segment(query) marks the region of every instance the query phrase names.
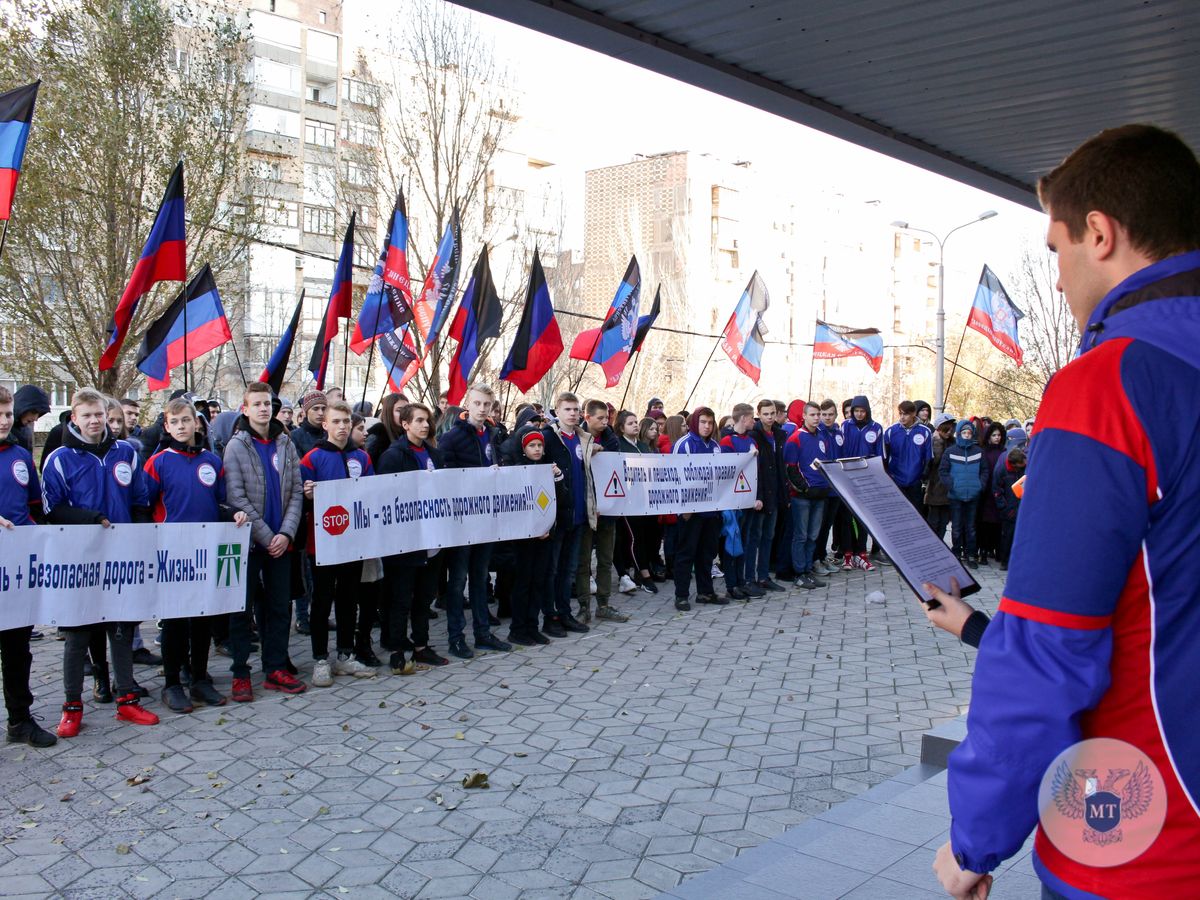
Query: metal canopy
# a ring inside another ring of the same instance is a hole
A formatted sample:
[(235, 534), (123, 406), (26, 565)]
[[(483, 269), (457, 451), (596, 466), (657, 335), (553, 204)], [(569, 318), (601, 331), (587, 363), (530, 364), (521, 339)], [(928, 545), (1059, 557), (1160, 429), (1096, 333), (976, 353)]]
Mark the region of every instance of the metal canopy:
[(1192, 0), (1010, 0), (933, 0), (906, 3), (868, 0), (840, 3), (782, 0), (452, 0), (458, 4), (561, 38), (726, 96), (1037, 209), (1034, 187), (1037, 177), (1053, 168), (1076, 144), (1104, 128), (1133, 121), (1152, 122), (1179, 132), (1194, 147), (1200, 147), (1200, 4)]

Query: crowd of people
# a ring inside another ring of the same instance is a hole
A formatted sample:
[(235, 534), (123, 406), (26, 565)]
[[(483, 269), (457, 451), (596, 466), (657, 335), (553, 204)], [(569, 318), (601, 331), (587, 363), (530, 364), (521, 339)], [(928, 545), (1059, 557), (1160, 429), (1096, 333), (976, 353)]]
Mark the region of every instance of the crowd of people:
[[(949, 526), (954, 550), (967, 565), (1006, 564), (1019, 502), (1011, 488), (1025, 468), (1028, 423), (934, 417), (928, 403), (905, 401), (887, 430), (874, 420), (867, 397), (836, 401), (738, 403), (722, 418), (706, 406), (668, 416), (660, 399), (651, 399), (642, 415), (564, 391), (549, 412), (537, 403), (520, 403), (511, 429), (490, 386), (472, 384), (460, 408), (442, 397), (436, 409), (390, 393), (376, 412), (365, 402), (352, 409), (337, 389), (307, 391), (295, 407), (254, 382), (235, 411), (178, 390), (147, 425), (138, 401), (111, 399), (89, 388), (76, 391), (69, 411), (47, 436), (38, 467), (33, 462), (33, 423), (50, 410), (47, 395), (34, 385), (0, 393), (0, 448), (20, 464), (0, 468), (0, 525), (231, 521), (250, 528), (249, 589), (245, 612), (159, 622), (161, 658), (144, 645), (137, 622), (114, 622), (57, 629), (64, 642), (64, 703), (58, 737), (74, 737), (82, 724), (84, 680), (91, 674), (94, 702), (116, 702), (118, 720), (153, 725), (159, 718), (141, 703), (150, 693), (134, 679), (134, 664), (162, 665), (162, 703), (176, 713), (227, 703), (208, 672), (211, 652), (231, 658), (233, 701), (252, 701), (251, 654), (259, 653), (264, 689), (295, 695), (308, 689), (288, 651), (292, 627), (311, 639), (311, 686), (330, 686), (335, 676), (372, 677), (386, 664), (373, 652), (377, 640), (394, 675), (449, 663), (430, 642), (429, 620), (446, 615), (449, 654), (467, 660), (482, 650), (503, 652), (589, 631), (594, 620), (628, 621), (613, 601), (622, 594), (658, 594), (671, 585), (675, 610), (753, 600), (794, 587), (814, 591), (836, 574), (890, 564), (861, 522), (829, 487), (817, 461), (879, 456), (899, 489), (943, 539)], [(318, 481), (400, 472), (515, 465), (549, 465), (556, 485), (556, 521), (546, 535), (334, 565), (316, 566), (312, 494)], [(597, 515), (590, 461), (598, 453), (755, 454), (758, 496), (748, 509), (620, 518)], [(41, 636), (30, 627), (3, 632), (3, 666), (10, 739), (46, 746), (55, 739), (30, 718), (29, 642)], [(493, 631), (509, 618), (506, 638)]]

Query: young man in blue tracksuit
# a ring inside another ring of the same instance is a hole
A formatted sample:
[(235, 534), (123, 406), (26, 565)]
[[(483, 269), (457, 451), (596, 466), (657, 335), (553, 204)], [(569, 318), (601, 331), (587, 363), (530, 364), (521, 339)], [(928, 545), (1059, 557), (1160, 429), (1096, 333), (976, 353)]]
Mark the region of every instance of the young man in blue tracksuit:
[[(149, 499), (144, 475), (132, 444), (112, 438), (107, 426), (107, 398), (95, 390), (86, 388), (78, 390), (72, 398), (71, 417), (63, 431), (63, 444), (48, 456), (43, 472), (44, 509), (51, 524), (99, 524), (105, 526), (149, 520)], [(108, 636), (118, 705), (116, 718), (135, 724), (154, 725), (160, 721), (155, 714), (141, 707), (132, 668), (134, 622), (107, 622), (61, 629), (66, 632), (63, 669), (65, 701), (58, 731), (59, 737), (77, 737), (82, 721), (83, 666), (94, 627), (103, 629)]]
[[(389, 612), (387, 617), (388, 645), (393, 649), (388, 663), (393, 674), (411, 675), (417, 663), (432, 666), (446, 666), (449, 661), (437, 653), (429, 643), (429, 611), (436, 594), (440, 567), (434, 564), (437, 554), (430, 556), (429, 551), (422, 550), (383, 557)], [(380, 456), (377, 473), (382, 475), (401, 472), (426, 473), (444, 468), (444, 459), (439, 449), (428, 443), (432, 414), (428, 407), (418, 403), (399, 405), (398, 420), (402, 431)]]
[[(450, 652), (457, 657), (467, 659), (475, 655), (464, 639), (466, 596), (463, 591), (468, 591), (474, 630), (475, 650), (511, 651), (512, 646), (496, 637), (491, 631), (488, 601), (489, 567), (494, 544), (484, 543), (450, 549), (450, 570), (446, 601)], [(447, 468), (480, 468), (496, 466), (499, 462), (499, 446), (493, 446), (493, 429), (488, 420), (495, 398), (493, 390), (487, 384), (477, 383), (470, 386), (464, 399), (466, 417), (456, 422), (438, 441)]]
[[(719, 512), (681, 513), (677, 529), (674, 564), (675, 605), (678, 610), (690, 610), (690, 588), (694, 569), (698, 604), (728, 605), (729, 599), (716, 595), (713, 585), (712, 564), (717, 554), (721, 537), (722, 516)], [(676, 454), (700, 455), (721, 453), (721, 448), (715, 437), (716, 415), (709, 407), (701, 407), (690, 414), (688, 421), (689, 432), (675, 443), (672, 452)]]
[[(310, 610), (311, 644), (314, 661), (312, 684), (320, 687), (331, 686), (334, 675), (348, 675), (361, 678), (374, 676), (377, 671), (354, 656), (357, 617), (357, 592), (363, 564), (356, 562), (322, 566), (315, 564), (315, 521), (318, 515), (311, 507), (315, 486), (319, 482), (374, 475), (374, 471), (367, 453), (349, 444), (352, 413), (348, 404), (339, 400), (327, 404), (323, 422), (326, 439), (317, 443), (300, 461), (300, 470), (309, 522), (308, 554), (313, 558), (314, 579)], [(330, 663), (328, 619), (332, 607), (336, 624), (336, 659)]]
[(975, 439), (974, 427), (968, 419), (958, 421), (955, 433), (955, 444), (947, 448), (942, 457), (939, 469), (940, 478), (948, 488), (951, 513), (952, 548), (953, 554), (972, 568), (977, 568), (976, 514), (980, 497), (988, 481), (988, 474), (985, 469), (983, 451)]
[(815, 576), (812, 568), (817, 536), (820, 530), (825, 503), (829, 490), (827, 479), (816, 463), (832, 460), (833, 451), (820, 427), (820, 407), (811, 401), (804, 404), (802, 423), (787, 441), (784, 450), (785, 471), (791, 496), (792, 536), (791, 552), (793, 569), (796, 573), (795, 585), (809, 591), (827, 584)]
[(571, 611), (570, 596), (576, 581), (583, 531), (589, 529), (588, 500), (592, 488), (590, 471), (584, 463), (584, 432), (579, 426), (581, 412), (579, 399), (573, 392), (563, 392), (556, 398), (555, 421), (542, 429), (546, 456), (562, 471), (568, 503), (559, 505), (551, 548), (551, 564), (554, 574), (551, 596), (542, 598), (543, 634), (560, 639), (570, 633), (587, 633), (589, 626), (577, 620)]
[[(881, 456), (883, 452), (883, 428), (872, 417), (870, 404), (865, 395), (857, 395), (849, 401), (850, 414), (841, 425), (843, 442), (839, 458), (869, 458)], [(868, 533), (864, 524), (844, 505), (839, 537), (839, 544), (843, 557), (843, 571), (856, 568), (871, 572), (875, 568), (866, 552)]]
[[(743, 554), (734, 558), (729, 554), (722, 539), (720, 550), (721, 568), (724, 573), (727, 595), (732, 599), (745, 600), (765, 596), (766, 591), (747, 573), (746, 558), (749, 552), (753, 517), (760, 514), (764, 507), (764, 494), (769, 493), (774, 485), (769, 479), (775, 477), (775, 468), (771, 466), (771, 475), (764, 479), (762, 466), (758, 466), (758, 488), (754, 506), (732, 513), (737, 519)], [(731, 410), (731, 431), (720, 438), (719, 442), (723, 453), (752, 453), (758, 456), (760, 452), (759, 444), (753, 433), (756, 423), (754, 418), (755, 408), (749, 404), (739, 402)], [(774, 462), (773, 447), (769, 447), (770, 462)]]
[[(148, 498), (154, 521), (168, 523), (233, 521), (240, 526), (249, 521), (245, 514), (226, 505), (225, 475), (221, 457), (197, 444), (197, 415), (192, 404), (181, 397), (168, 402), (163, 415), (163, 430), (166, 437), (161, 449), (147, 460), (144, 466)], [(161, 633), (164, 685), (161, 699), (174, 712), (191, 713), (195, 704), (224, 706), (227, 698), (216, 690), (208, 671), (209, 647), (212, 637), (212, 616), (164, 619)], [(186, 664), (190, 672), (190, 690), (185, 694), (180, 673)]]
[(922, 507), (922, 479), (932, 457), (932, 430), (917, 421), (916, 406), (912, 401), (905, 400), (898, 405), (899, 421), (890, 426), (884, 433), (882, 441), (885, 467), (890, 477), (911, 504), (919, 511)]
[[(35, 517), (40, 518), (42, 510), (41, 487), (31, 453), (21, 445), (12, 433), (16, 421), (13, 394), (6, 388), (0, 386), (0, 529), (34, 525)], [(33, 698), (30, 688), (31, 663), (30, 642), (33, 626), (29, 625), (0, 631), (0, 665), (3, 677), (3, 691), (8, 720), (6, 739), (8, 743), (25, 743), (38, 748), (53, 746), (57, 741), (55, 736), (38, 725), (30, 715)]]

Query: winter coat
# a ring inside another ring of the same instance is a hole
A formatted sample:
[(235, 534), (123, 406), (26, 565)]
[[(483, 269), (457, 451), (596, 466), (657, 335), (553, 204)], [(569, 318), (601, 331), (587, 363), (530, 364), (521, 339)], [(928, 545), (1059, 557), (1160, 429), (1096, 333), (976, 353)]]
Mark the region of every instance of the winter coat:
[(999, 433), (1003, 438), (1005, 434), (1003, 426), (999, 423), (991, 423), (985, 432), (983, 450), (984, 455), (983, 466), (986, 478), (980, 506), (980, 514), (982, 522), (997, 523), (1001, 521), (993, 492), (993, 474), (1001, 457), (1006, 453), (1004, 441), (994, 447), (990, 442), (990, 438), (993, 433)]
[[(574, 469), (571, 459), (571, 451), (561, 437), (559, 425), (546, 425), (542, 430), (544, 440), (545, 456), (558, 466), (563, 475), (563, 482), (566, 492), (566, 501), (558, 504), (556, 527), (569, 530), (574, 524), (574, 494), (576, 487), (573, 483)], [(578, 448), (583, 462), (582, 470), (585, 480), (583, 488), (587, 504), (586, 520), (594, 529), (596, 524), (594, 493), (589, 458), (584, 450), (585, 442), (590, 442), (590, 435), (583, 429), (577, 426), (573, 432), (579, 440)]]
[(925, 495), (925, 505), (930, 506), (949, 506), (949, 487), (942, 479), (940, 473), (940, 467), (946, 448), (953, 442), (943, 439), (939, 433), (934, 431), (932, 442), (933, 455), (929, 465)]
[(492, 442), (494, 434), (492, 427), (485, 422), (483, 431), (487, 438), (486, 450), (482, 447), (479, 438), (479, 430), (465, 418), (461, 418), (438, 439), (438, 446), (442, 453), (447, 468), (462, 468), (487, 467), (498, 463), (497, 449)]
[(326, 440), (326, 434), (323, 428), (310, 424), (305, 417), (301, 423), (290, 432), (289, 436), (295, 447), (298, 458), (302, 458), (315, 446), (320, 442)]
[[(224, 454), (227, 503), (236, 510), (246, 513), (250, 520), (253, 540), (259, 547), (266, 548), (275, 535), (264, 521), (266, 479), (259, 454), (252, 442), (257, 439), (244, 415), (239, 418)], [(300, 533), (303, 504), (303, 488), (297, 451), (282, 423), (272, 418), (269, 426), (268, 439), (274, 441), (281, 494), (282, 520), (279, 532), (294, 542)]]
[(35, 385), (24, 385), (14, 393), (14, 421), (11, 433), (19, 445), (32, 454), (34, 431), (34, 423), (24, 426), (20, 424), (22, 416), (31, 412), (36, 412), (39, 418), (50, 412), (49, 396), (46, 391)]
[(869, 458), (883, 455), (883, 429), (878, 423), (873, 421), (869, 400), (863, 395), (858, 395), (852, 399), (852, 408), (863, 408), (868, 413), (862, 423), (855, 420), (852, 413), (851, 418), (844, 421), (841, 427), (844, 443), (838, 458), (853, 458), (858, 457)]
[(784, 471), (783, 452), (787, 436), (778, 424), (772, 426), (770, 437), (774, 438), (774, 446), (761, 422), (757, 420), (750, 434), (759, 452), (757, 458), (758, 498), (763, 504), (762, 511), (766, 513), (787, 507), (789, 502)]
[(1011, 466), (1006, 459), (1001, 469), (997, 472), (993, 486), (993, 497), (995, 506), (1002, 521), (1016, 521), (1021, 500), (1015, 494), (1012, 489), (1014, 484), (1026, 474), (1026, 466), (1018, 467)]
[(956, 427), (955, 444), (951, 446), (943, 453), (939, 467), (939, 475), (948, 488), (949, 500), (967, 502), (978, 499), (988, 480), (983, 463), (983, 451), (974, 438), (964, 438), (962, 434), (965, 429), (974, 427), (969, 420), (961, 420)]
[[(402, 434), (388, 444), (387, 449), (383, 451), (376, 467), (376, 473), (380, 475), (396, 473), (427, 471), (427, 467), (422, 466), (421, 461), (413, 449), (406, 435)], [(387, 558), (402, 565), (411, 567), (424, 566), (431, 558), (427, 550), (419, 550), (395, 555)], [(426, 440), (423, 446), (429, 461), (435, 471), (444, 468), (444, 458), (439, 448), (434, 447)]]

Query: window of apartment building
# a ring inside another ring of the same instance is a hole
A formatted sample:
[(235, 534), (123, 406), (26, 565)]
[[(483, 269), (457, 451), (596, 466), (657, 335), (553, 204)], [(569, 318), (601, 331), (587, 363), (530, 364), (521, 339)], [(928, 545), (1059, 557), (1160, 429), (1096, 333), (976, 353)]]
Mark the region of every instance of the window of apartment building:
[(374, 206), (369, 204), (360, 203), (355, 204), (353, 208), (356, 214), (356, 222), (357, 226), (365, 228), (372, 228), (375, 224), (376, 216)]
[(253, 61), (253, 77), (255, 85), (260, 88), (291, 96), (300, 96), (301, 74), (298, 66), (278, 62), (260, 57), (256, 57)]
[(282, 180), (282, 167), (280, 161), (261, 158), (250, 158), (250, 170), (252, 177), (268, 181), (277, 182)]
[(375, 125), (343, 119), (342, 124), (342, 137), (345, 141), (356, 144), (368, 146), (377, 146), (379, 143), (380, 131)]
[(72, 383), (59, 381), (53, 382), (48, 386), (48, 392), (50, 396), (50, 403), (52, 407), (68, 406), (70, 402), (70, 398), (74, 391), (76, 386)]
[(318, 22), (323, 25), (327, 23), (327, 15), (326, 11), (318, 11)]
[(263, 221), (268, 225), (294, 228), (298, 226), (298, 203), (291, 201), (285, 201), (272, 198), (262, 197), (256, 199), (260, 207)]
[(307, 33), (307, 57), (311, 60), (329, 63), (336, 66), (339, 58), (338, 45), (338, 36), (331, 34), (309, 29)]
[(334, 125), (316, 120), (310, 119), (305, 119), (304, 130), (304, 138), (306, 143), (321, 147), (331, 148), (335, 146), (336, 133)]
[(379, 99), (377, 86), (361, 80), (350, 78), (343, 78), (343, 98), (351, 102), (373, 107), (378, 105)]
[(371, 186), (375, 180), (375, 168), (370, 165), (349, 160), (343, 160), (343, 176), (349, 184), (362, 187)]
[(189, 55), (188, 51), (176, 47), (169, 51), (168, 62), (170, 67), (181, 73), (185, 73), (188, 71), (189, 59)]
[(335, 202), (336, 189), (335, 180), (335, 169), (331, 166), (305, 162), (304, 169), (304, 198), (306, 203), (325, 206), (333, 206)]
[(317, 81), (307, 81), (305, 89), (305, 99), (310, 102), (318, 103), (329, 106), (336, 106), (337, 102), (336, 83), (324, 83)]
[(300, 136), (300, 117), (298, 113), (259, 104), (252, 104), (249, 110), (246, 127), (248, 131), (256, 131), (297, 138)]
[(363, 267), (372, 268), (376, 265), (378, 258), (376, 249), (371, 246), (365, 240), (357, 240), (354, 245), (353, 260), (354, 265)]
[(312, 234), (333, 235), (334, 225), (334, 213), (332, 209), (310, 206), (306, 205), (304, 211), (304, 232)]

